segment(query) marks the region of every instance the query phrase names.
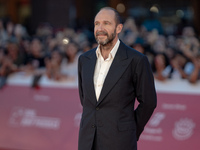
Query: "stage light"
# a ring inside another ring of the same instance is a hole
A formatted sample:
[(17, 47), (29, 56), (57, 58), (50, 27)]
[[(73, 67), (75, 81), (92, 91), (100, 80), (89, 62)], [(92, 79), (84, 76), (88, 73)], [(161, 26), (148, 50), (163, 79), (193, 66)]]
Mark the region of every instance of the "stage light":
[(123, 3), (119, 3), (116, 8), (119, 13), (124, 13), (126, 8), (125, 9), (125, 5)]
[(68, 38), (64, 38), (63, 40), (63, 44), (67, 45), (69, 43), (69, 39)]

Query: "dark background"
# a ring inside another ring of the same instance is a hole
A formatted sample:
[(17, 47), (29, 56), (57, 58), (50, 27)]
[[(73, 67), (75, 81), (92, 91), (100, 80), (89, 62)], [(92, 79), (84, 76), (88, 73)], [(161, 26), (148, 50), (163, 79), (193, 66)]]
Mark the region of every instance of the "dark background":
[(121, 14), (123, 17), (125, 19), (130, 16), (135, 18), (138, 24), (148, 17), (150, 8), (155, 5), (159, 10), (158, 17), (162, 24), (169, 24), (180, 25), (180, 23), (185, 25), (189, 25), (194, 27), (197, 35), (200, 35), (200, 0), (142, 0), (138, 1), (132, 0), (69, 0), (0, 0), (0, 18), (7, 18), (11, 19), (15, 23), (20, 23), (24, 25), (27, 29), (30, 34), (34, 34), (36, 28), (42, 23), (47, 23), (51, 24), (54, 28), (62, 28), (67, 26), (75, 28), (84, 28), (84, 27), (93, 29), (93, 20), (94, 16), (99, 9), (104, 6), (110, 6), (117, 9), (118, 4), (122, 3), (125, 7), (125, 10)]

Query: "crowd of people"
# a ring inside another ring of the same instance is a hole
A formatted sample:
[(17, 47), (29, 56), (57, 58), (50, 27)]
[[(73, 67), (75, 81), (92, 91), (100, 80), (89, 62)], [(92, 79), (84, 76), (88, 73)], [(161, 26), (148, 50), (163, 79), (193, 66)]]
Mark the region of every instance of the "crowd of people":
[[(60, 82), (68, 80), (77, 80), (77, 64), (79, 55), (97, 46), (93, 36), (93, 32), (86, 28), (78, 29), (69, 28), (69, 27), (58, 29), (53, 28), (50, 24), (44, 23), (38, 26), (34, 35), (29, 35), (25, 27), (20, 24), (15, 24), (11, 21), (5, 22), (2, 18), (0, 21), (0, 88), (2, 88), (11, 74), (18, 72), (23, 72), (29, 75), (33, 75), (32, 87), (38, 87), (40, 76), (46, 76), (48, 79)], [(146, 55), (148, 58), (154, 74), (155, 79), (162, 81), (172, 78), (186, 79), (191, 83), (196, 83), (200, 78), (200, 41), (195, 33), (193, 26), (186, 26), (182, 29), (180, 34), (173, 34), (167, 35), (162, 32), (162, 25), (157, 23), (157, 27), (145, 22), (138, 26), (133, 18), (127, 18), (124, 23), (123, 31), (120, 34), (120, 38), (124, 43)]]

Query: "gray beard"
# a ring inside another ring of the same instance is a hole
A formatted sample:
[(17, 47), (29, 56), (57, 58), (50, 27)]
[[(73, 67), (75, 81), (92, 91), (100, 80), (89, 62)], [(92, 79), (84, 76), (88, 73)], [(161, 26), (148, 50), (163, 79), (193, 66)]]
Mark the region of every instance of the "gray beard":
[(112, 43), (112, 42), (114, 39), (116, 35), (116, 31), (113, 32), (115, 33), (112, 33), (110, 37), (109, 37), (104, 41), (99, 41), (97, 37), (96, 40), (99, 45), (105, 46), (111, 43)]

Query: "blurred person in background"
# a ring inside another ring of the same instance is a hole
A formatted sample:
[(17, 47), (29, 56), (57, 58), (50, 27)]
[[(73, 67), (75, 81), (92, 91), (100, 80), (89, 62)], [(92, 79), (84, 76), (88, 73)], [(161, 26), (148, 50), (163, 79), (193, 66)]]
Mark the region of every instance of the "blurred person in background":
[(124, 26), (122, 30), (122, 31), (119, 36), (123, 41), (124, 43), (130, 46), (137, 40), (137, 38), (139, 35), (138, 27), (137, 26), (134, 19), (130, 17), (129, 18), (128, 17), (124, 23)]
[(4, 27), (4, 23), (3, 19), (0, 19), (0, 47), (5, 47), (6, 43), (8, 38), (7, 33)]
[(63, 60), (61, 64), (61, 74), (65, 75), (68, 81), (69, 80), (74, 80), (72, 81), (76, 80), (76, 82), (78, 78), (77, 73), (78, 75), (77, 69), (78, 71), (77, 65), (78, 67), (78, 58), (80, 54), (79, 51), (79, 47), (76, 43), (71, 41), (71, 42), (68, 43), (70, 44), (65, 45), (64, 50), (64, 56)]
[(162, 81), (164, 81), (169, 78), (170, 72), (171, 71), (169, 67), (169, 60), (166, 54), (161, 52), (159, 54), (158, 52), (154, 58), (154, 62), (152, 68), (154, 75), (155, 79)]
[(3, 59), (5, 55), (5, 48), (1, 47), (0, 48), (0, 69), (2, 64), (3, 60)]
[(28, 37), (28, 35), (26, 31), (25, 26), (24, 28), (21, 24), (17, 24), (14, 26), (13, 33), (13, 34), (16, 39), (15, 39), (20, 46), (21, 43), (23, 38)]
[(174, 48), (176, 47), (176, 36), (174, 35), (170, 35), (166, 37), (166, 41), (167, 47)]
[(46, 57), (45, 60), (46, 74), (48, 78), (56, 81), (62, 81), (65, 77), (65, 76), (61, 74), (61, 65), (63, 56), (61, 52), (59, 51), (61, 50), (55, 49), (53, 51), (52, 49), (51, 55), (50, 57)]
[(42, 42), (39, 38), (35, 37), (33, 37), (32, 41), (31, 39), (30, 48), (30, 54), (28, 60), (28, 64), (26, 65), (30, 66), (28, 67), (34, 71), (36, 69), (44, 68), (45, 64), (44, 61), (45, 55), (43, 47), (43, 43)]
[(3, 72), (1, 70), (3, 63), (3, 62), (5, 55), (5, 49), (2, 47), (0, 47), (0, 89), (4, 86), (6, 82), (6, 78), (3, 76), (1, 72)]
[(200, 49), (198, 53), (193, 59), (193, 62), (194, 66), (193, 70), (189, 77), (190, 84), (191, 83), (197, 83), (197, 82), (200, 78)]
[(51, 55), (51, 54), (54, 50), (58, 48), (58, 43), (56, 39), (53, 35), (46, 37), (45, 40), (44, 44), (45, 46), (45, 51), (46, 55)]
[(92, 49), (97, 47), (98, 45), (99, 44), (95, 42), (93, 43), (92, 44)]
[[(180, 75), (181, 73), (182, 78), (188, 78), (192, 72), (194, 67), (193, 61), (192, 61), (196, 56), (198, 53), (200, 46), (199, 40), (196, 38), (194, 30), (192, 27), (184, 27), (182, 33), (182, 35), (176, 39), (176, 47), (178, 51), (183, 55), (186, 60), (184, 67), (184, 69), (182, 72), (179, 68)], [(183, 58), (182, 59), (183, 61)]]
[(31, 54), (30, 46), (31, 42), (31, 38), (29, 37), (26, 37), (22, 38), (22, 40), (20, 44), (20, 50), (23, 56), (23, 60), (24, 60), (23, 64), (23, 68), (25, 69), (24, 71), (26, 71), (26, 66), (27, 65), (29, 60), (28, 60)]
[(7, 39), (11, 39), (15, 38), (14, 33), (14, 23), (10, 20), (9, 19), (6, 23), (6, 27)]
[(175, 79), (187, 79), (189, 75), (186, 70), (187, 70), (188, 64), (187, 66), (188, 60), (188, 59), (181, 51), (177, 51), (174, 56), (175, 57), (171, 58), (170, 62), (171, 68), (170, 78)]
[(2, 88), (6, 83), (6, 81), (9, 75), (11, 75), (13, 73), (21, 70), (21, 68), (20, 68), (23, 63), (22, 55), (21, 54), (19, 50), (19, 46), (16, 42), (12, 41), (9, 41), (7, 44), (7, 46), (5, 52), (5, 56), (1, 51), (1, 59), (0, 76), (0, 82), (1, 82), (0, 84)]
[(157, 39), (152, 46), (152, 50), (153, 49), (155, 53), (165, 53), (166, 52), (166, 48), (167, 44), (166, 46), (166, 40), (165, 36), (161, 35), (160, 36), (159, 34)]
[(142, 31), (144, 32), (142, 36), (142, 37), (144, 41), (143, 45), (145, 49), (145, 53), (144, 53), (147, 57), (151, 66), (153, 65), (154, 61), (155, 53), (156, 53), (154, 49), (156, 47), (154, 46), (156, 42), (159, 38), (159, 35), (157, 29), (153, 29), (152, 31)]
[(30, 48), (30, 54), (28, 58), (28, 60), (26, 66), (26, 71), (31, 72), (32, 72), (33, 76), (33, 80), (31, 86), (34, 87), (38, 87), (39, 80), (41, 77), (45, 72), (45, 56), (43, 44), (40, 38), (36, 37), (33, 37), (32, 41), (31, 39)]
[(49, 36), (53, 35), (53, 29), (52, 25), (46, 22), (42, 23), (40, 23), (36, 30), (36, 35), (34, 36), (40, 37), (40, 39), (44, 41), (44, 39), (48, 37)]
[(200, 42), (199, 41), (196, 37), (194, 30), (192, 27), (185, 27), (182, 32), (181, 39), (179, 41), (178, 47), (187, 57), (192, 58), (192, 57), (197, 55), (199, 51), (200, 46)]
[(187, 27), (183, 28), (182, 35), (183, 41), (184, 39), (185, 44), (190, 46), (191, 50), (192, 51), (197, 54), (199, 50), (200, 44), (198, 39), (197, 38), (195, 33), (194, 28), (189, 26), (190, 27)]
[(176, 49), (174, 47), (167, 46), (165, 52), (165, 53), (167, 56), (170, 61), (175, 55), (176, 51)]
[(151, 48), (153, 49), (153, 47), (156, 42), (159, 38), (159, 35), (157, 29), (153, 29), (153, 30), (146, 33), (146, 37), (143, 37), (146, 45), (147, 45)]
[[(175, 72), (179, 72), (179, 77), (184, 78), (188, 78), (194, 70), (194, 58), (198, 53), (200, 47), (200, 43), (198, 38), (193, 27), (191, 26), (185, 26), (182, 30), (179, 35), (173, 35), (169, 34), (168, 36), (164, 37), (160, 31), (162, 27), (156, 23), (151, 25), (147, 22), (150, 22), (157, 17), (156, 15), (145, 20), (140, 26), (135, 22), (134, 18), (128, 17), (125, 21), (123, 30), (119, 35), (122, 40), (130, 46), (134, 48), (147, 56), (152, 68), (157, 58), (153, 58), (158, 54), (155, 53), (165, 53), (169, 59), (171, 63), (167, 68), (168, 71), (164, 71), (165, 73), (169, 71), (171, 66), (171, 75), (175, 77)], [(66, 39), (74, 41), (82, 48), (82, 52), (86, 52), (91, 48), (97, 47), (97, 43), (92, 41), (95, 39), (89, 30), (83, 28), (77, 29), (79, 28), (74, 29), (68, 27), (55, 29), (48, 23), (41, 23), (38, 27), (36, 31), (36, 36), (40, 38), (42, 46), (42, 60), (38, 56), (36, 61), (31, 61), (34, 59), (31, 48), (31, 37), (27, 33), (25, 28), (20, 24), (15, 24), (8, 18), (2, 18), (0, 21), (0, 47), (6, 48), (9, 41), (18, 41), (19, 53), (21, 60), (22, 58), (23, 63), (20, 68), (23, 71), (30, 74), (34, 72), (33, 64), (37, 66), (37, 62), (39, 62), (38, 64), (43, 64), (44, 67), (44, 58), (47, 56), (51, 57), (51, 53), (58, 48), (64, 54), (66, 44), (63, 43), (63, 40)], [(175, 67), (179, 59), (175, 59), (177, 61), (173, 61), (176, 54), (177, 56), (177, 51), (179, 51), (185, 56), (186, 60), (183, 71), (174, 68), (182, 68), (180, 67)], [(31, 65), (30, 66), (31, 62), (36, 62)], [(63, 57), (66, 62), (67, 58)], [(173, 71), (178, 70), (180, 71)]]
[(142, 24), (142, 26), (146, 28), (147, 31), (151, 31), (155, 29), (157, 30), (159, 34), (163, 34), (163, 28), (161, 23), (158, 18), (158, 14), (159, 15), (157, 12), (151, 11), (148, 13), (149, 15), (144, 21)]
[(83, 45), (79, 47), (83, 48), (82, 49), (82, 52), (86, 52), (91, 49), (91, 45), (89, 41), (87, 40), (81, 44)]
[[(65, 32), (59, 31), (55, 33), (55, 40), (57, 41), (54, 41), (58, 44), (56, 44), (59, 49), (64, 53), (65, 45), (68, 44), (69, 40), (70, 39), (66, 38), (64, 33)], [(65, 39), (67, 39), (66, 43), (62, 41)]]
[(136, 43), (131, 46), (131, 47), (143, 54), (145, 54), (145, 49), (141, 43)]

